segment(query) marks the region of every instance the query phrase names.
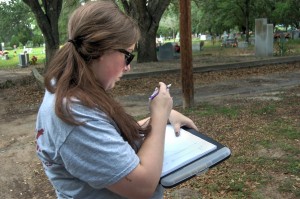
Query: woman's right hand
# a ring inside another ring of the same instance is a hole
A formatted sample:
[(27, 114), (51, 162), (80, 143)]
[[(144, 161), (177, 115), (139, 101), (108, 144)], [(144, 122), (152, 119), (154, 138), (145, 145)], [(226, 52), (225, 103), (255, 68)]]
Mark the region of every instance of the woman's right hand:
[[(131, 172), (126, 176), (116, 183), (108, 187), (110, 190), (128, 198), (150, 198), (153, 194), (159, 182), (162, 170), (163, 164), (164, 147), (165, 137), (166, 124), (173, 106), (173, 101), (168, 90), (166, 85), (164, 83), (160, 82), (157, 89), (158, 94), (150, 100), (149, 105), (151, 116), (150, 122), (151, 128), (151, 132), (148, 133), (143, 142), (137, 154), (140, 161), (138, 166)], [(139, 189), (135, 189), (135, 187), (139, 187)]]
[(155, 115), (158, 114), (164, 114), (165, 118), (166, 116), (166, 122), (168, 119), (173, 106), (173, 100), (165, 83), (161, 82), (159, 82), (159, 86), (157, 87), (158, 91), (158, 95), (151, 100), (150, 101), (150, 113)]

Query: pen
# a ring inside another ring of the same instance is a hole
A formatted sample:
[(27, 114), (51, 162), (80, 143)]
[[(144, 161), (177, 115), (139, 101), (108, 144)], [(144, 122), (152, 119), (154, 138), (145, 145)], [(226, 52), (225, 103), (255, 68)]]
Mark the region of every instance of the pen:
[[(152, 100), (157, 96), (159, 92), (158, 93), (158, 88), (156, 87), (154, 92), (153, 93), (149, 98), (149, 100)], [(170, 88), (172, 84), (168, 84), (167, 87), (168, 90)]]

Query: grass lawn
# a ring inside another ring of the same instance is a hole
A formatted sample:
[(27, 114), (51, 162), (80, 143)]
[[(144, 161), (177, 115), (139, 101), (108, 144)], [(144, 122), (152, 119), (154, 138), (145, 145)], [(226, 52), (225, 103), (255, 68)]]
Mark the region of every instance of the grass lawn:
[[(195, 49), (193, 52), (193, 58), (202, 57), (208, 54), (214, 56), (218, 57), (227, 56), (231, 56), (233, 52), (233, 54), (239, 54), (242, 52), (250, 52), (251, 56), (253, 56), (255, 51), (255, 47), (253, 45), (249, 45), (249, 47), (244, 49), (236, 48), (221, 48), (221, 44), (220, 41), (216, 41), (213, 45), (212, 41), (204, 41), (204, 50), (200, 51)], [(280, 50), (284, 51), (283, 56), (294, 55), (300, 55), (300, 39), (297, 40), (290, 40), (283, 44), (285, 45), (280, 46), (278, 42), (274, 42), (274, 56), (279, 56), (281, 51)], [(19, 65), (19, 53), (23, 53), (23, 49), (17, 49), (17, 51), (11, 50), (7, 50), (9, 58), (8, 60), (3, 60), (0, 56), (0, 69), (10, 69), (19, 68), (18, 63)], [(44, 50), (43, 46), (38, 48), (32, 48), (32, 52), (28, 54), (30, 62), (33, 56), (37, 57), (37, 63), (35, 63), (39, 65), (44, 64), (45, 56)], [(199, 45), (200, 41), (199, 39), (193, 39), (193, 45)], [(167, 42), (174, 42), (174, 40), (168, 40)], [(136, 56), (135, 58), (134, 60), (136, 60)]]

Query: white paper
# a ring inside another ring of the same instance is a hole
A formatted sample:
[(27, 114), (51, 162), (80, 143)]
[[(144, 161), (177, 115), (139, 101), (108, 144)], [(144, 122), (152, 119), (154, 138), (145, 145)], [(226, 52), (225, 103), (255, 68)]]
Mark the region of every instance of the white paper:
[(179, 168), (180, 168), (212, 151), (217, 148), (217, 146), (201, 138), (194, 135), (183, 129), (180, 130), (180, 136), (176, 138), (173, 127), (171, 125), (167, 125), (166, 130), (165, 143), (164, 156), (163, 167), (161, 177)]

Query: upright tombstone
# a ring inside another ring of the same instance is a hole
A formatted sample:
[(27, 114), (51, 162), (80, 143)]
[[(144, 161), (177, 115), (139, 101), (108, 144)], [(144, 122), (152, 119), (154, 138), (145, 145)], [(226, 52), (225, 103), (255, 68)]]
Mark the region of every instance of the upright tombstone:
[(175, 53), (174, 47), (172, 43), (168, 42), (168, 43), (163, 44), (165, 45), (160, 46), (158, 52), (157, 51), (157, 56), (158, 60), (171, 60), (176, 58)]
[(19, 53), (19, 66), (23, 68), (23, 67), (27, 67), (29, 62), (29, 54), (25, 53), (21, 53), (20, 55)]
[(3, 41), (1, 44), (1, 51), (5, 51), (5, 43)]
[(292, 31), (292, 38), (295, 39), (300, 39), (300, 31), (298, 30), (294, 31)]
[(259, 19), (255, 19), (255, 55), (258, 56), (265, 57), (269, 56), (273, 56), (273, 24), (267, 24), (267, 19), (265, 18), (261, 18)]

